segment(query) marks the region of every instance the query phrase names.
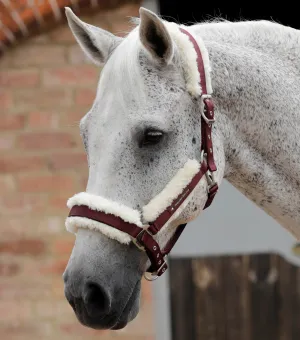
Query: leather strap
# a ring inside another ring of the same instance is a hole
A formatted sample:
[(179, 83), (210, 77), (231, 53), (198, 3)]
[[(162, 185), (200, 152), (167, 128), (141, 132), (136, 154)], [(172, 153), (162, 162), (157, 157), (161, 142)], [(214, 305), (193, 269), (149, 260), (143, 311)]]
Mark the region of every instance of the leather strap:
[[(208, 96), (207, 89), (204, 64), (201, 52), (199, 46), (196, 41), (194, 37), (186, 30), (180, 27), (181, 32), (187, 35), (192, 43), (197, 55), (197, 66), (200, 77), (200, 82), (202, 93), (201, 98), (204, 103), (204, 113), (209, 120), (214, 120), (214, 106), (213, 101), (209, 98), (203, 98), (202, 96)], [(207, 156), (207, 160), (209, 171), (213, 172), (217, 170), (214, 159), (213, 153), (213, 149), (212, 138), (211, 133), (212, 125), (207, 123), (202, 116), (201, 119), (201, 151), (204, 150), (204, 152)]]
[(185, 188), (181, 194), (174, 200), (173, 201), (170, 206), (165, 209), (157, 218), (155, 221), (151, 222), (149, 227), (148, 230), (154, 235), (156, 235), (178, 209), (191, 193), (196, 186), (207, 171), (207, 165), (204, 161), (201, 165), (200, 169), (196, 175), (195, 175), (191, 181)]
[(185, 225), (180, 225), (168, 242), (163, 250), (161, 250), (159, 245), (153, 238), (163, 227), (192, 192), (207, 171), (207, 167), (206, 162), (203, 162), (198, 172), (184, 190), (171, 204), (155, 221), (150, 223), (147, 229), (144, 229), (132, 223), (125, 222), (121, 217), (90, 209), (88, 206), (82, 205), (76, 205), (71, 208), (69, 215), (69, 217), (82, 217), (106, 224), (130, 235), (138, 247), (146, 252), (151, 262), (151, 267), (146, 271), (155, 272), (155, 275), (159, 276), (164, 273), (168, 267), (165, 261), (164, 256), (168, 254), (174, 246), (178, 239), (184, 229)]
[(181, 27), (180, 26), (180, 31), (189, 37), (189, 39), (192, 43), (197, 55), (197, 64), (198, 70), (200, 77), (200, 82), (202, 93), (203, 94), (207, 94), (207, 90), (205, 73), (205, 69), (203, 60), (201, 52), (199, 46), (196, 41), (194, 37), (186, 30)]
[(115, 228), (119, 230), (127, 233), (135, 239), (143, 229), (134, 224), (129, 223), (124, 221), (121, 217), (90, 209), (87, 205), (75, 205), (70, 209), (69, 217), (82, 217), (90, 219), (107, 225)]
[[(212, 129), (212, 124), (206, 122), (202, 115), (201, 120), (201, 133), (202, 139), (201, 150), (203, 150), (206, 155), (208, 165), (208, 169), (212, 172), (216, 171), (217, 169), (214, 159), (213, 148), (212, 137), (211, 133)], [(211, 99), (207, 98), (205, 99), (204, 100), (204, 115), (210, 120), (214, 120), (214, 105)]]
[[(158, 233), (192, 192), (202, 178), (208, 171), (212, 173), (217, 170), (214, 159), (212, 138), (211, 134), (212, 124), (214, 120), (214, 106), (210, 97), (207, 92), (204, 63), (200, 49), (195, 39), (189, 32), (180, 27), (181, 32), (187, 35), (192, 43), (197, 54), (197, 61), (198, 71), (200, 75), (200, 83), (202, 91), (201, 99), (203, 102), (203, 106), (201, 114), (201, 151), (206, 155), (206, 162), (204, 159), (198, 172), (177, 198), (158, 217), (155, 221), (151, 222), (147, 228), (138, 227), (137, 225), (126, 222), (117, 216), (99, 211), (93, 210), (86, 206), (73, 206), (68, 217), (79, 216), (94, 220), (108, 225), (128, 234), (132, 237), (134, 243), (141, 249), (145, 251), (151, 262), (151, 265), (148, 271), (158, 276), (162, 275), (168, 267), (164, 257), (165, 255), (169, 254), (185, 228), (186, 224), (180, 225), (167, 243), (162, 251), (153, 237)], [(218, 190), (218, 183), (209, 184), (207, 200), (204, 209), (208, 208), (211, 204)]]

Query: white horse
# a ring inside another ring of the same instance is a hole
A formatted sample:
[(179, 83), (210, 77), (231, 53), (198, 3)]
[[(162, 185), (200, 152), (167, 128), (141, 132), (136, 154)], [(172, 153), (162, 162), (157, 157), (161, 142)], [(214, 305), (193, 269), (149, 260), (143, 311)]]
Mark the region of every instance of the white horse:
[[(202, 23), (187, 27), (164, 21), (148, 10), (141, 8), (136, 27), (124, 38), (117, 37), (101, 29), (82, 22), (70, 9), (66, 10), (69, 25), (82, 49), (94, 62), (103, 67), (96, 97), (91, 110), (81, 119), (80, 128), (88, 159), (89, 177), (86, 192), (70, 199), (68, 205), (83, 204), (96, 208), (101, 205), (104, 211), (118, 215), (138, 225), (144, 218), (156, 216), (162, 202), (148, 203), (161, 192), (180, 169), (187, 175), (184, 166), (189, 159), (200, 160), (200, 146), (201, 140), (199, 98), (201, 91), (194, 47), (179, 28), (183, 27), (193, 35), (201, 49), (208, 86), (212, 91), (216, 109), (212, 136), (217, 170), (215, 176), (218, 185), (225, 178), (295, 236), (300, 237), (300, 76), (300, 31), (268, 21)], [(67, 229), (77, 233), (75, 245), (64, 275), (66, 296), (81, 323), (91, 328), (116, 329), (122, 328), (138, 314), (141, 278), (148, 265), (148, 257), (134, 245), (128, 235), (102, 223), (77, 217), (67, 219)], [(194, 219), (201, 213), (207, 197), (205, 176), (203, 177), (188, 200), (158, 234), (156, 240), (162, 247), (179, 225)]]

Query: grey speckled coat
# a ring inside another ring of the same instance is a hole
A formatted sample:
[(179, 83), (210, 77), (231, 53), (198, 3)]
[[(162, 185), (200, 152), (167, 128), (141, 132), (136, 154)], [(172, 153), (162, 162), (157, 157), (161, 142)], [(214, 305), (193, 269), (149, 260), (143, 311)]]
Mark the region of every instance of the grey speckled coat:
[[(80, 127), (88, 156), (89, 168), (89, 179), (86, 191), (126, 205), (134, 209), (139, 209), (164, 188), (167, 183), (188, 159), (199, 159), (200, 137), (199, 101), (187, 91), (186, 76), (183, 65), (188, 57), (181, 53), (171, 31), (171, 25), (159, 19), (154, 13), (141, 9), (141, 22), (125, 39), (118, 38), (101, 29), (85, 24), (68, 10), (67, 15), (70, 27), (84, 51), (99, 65), (105, 64), (99, 84), (97, 95), (92, 108), (82, 120)], [(218, 170), (217, 177), (219, 184), (224, 177), (249, 198), (296, 236), (300, 237), (300, 60), (300, 31), (271, 22), (259, 21), (234, 23), (226, 22), (199, 24), (186, 28), (198, 39), (203, 41), (210, 58), (213, 95), (216, 107), (216, 122), (213, 129), (213, 139)], [(140, 282), (148, 258), (133, 245), (125, 245), (106, 237), (102, 233), (86, 229), (79, 229), (72, 254), (64, 275), (66, 295), (80, 321), (89, 327), (118, 329), (123, 327), (137, 315), (139, 308)], [(199, 185), (189, 203), (177, 218), (168, 225), (158, 240), (162, 243), (170, 237), (178, 223), (194, 219), (202, 210), (206, 198), (205, 185)], [(145, 133), (150, 130), (161, 136), (156, 142), (149, 145)]]

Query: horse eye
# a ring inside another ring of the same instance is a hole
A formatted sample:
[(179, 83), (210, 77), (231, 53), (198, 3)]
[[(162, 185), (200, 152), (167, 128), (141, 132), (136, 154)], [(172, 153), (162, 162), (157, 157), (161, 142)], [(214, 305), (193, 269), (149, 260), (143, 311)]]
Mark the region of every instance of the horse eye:
[(146, 130), (144, 133), (140, 146), (155, 145), (159, 143), (162, 140), (163, 136), (163, 132), (156, 130)]

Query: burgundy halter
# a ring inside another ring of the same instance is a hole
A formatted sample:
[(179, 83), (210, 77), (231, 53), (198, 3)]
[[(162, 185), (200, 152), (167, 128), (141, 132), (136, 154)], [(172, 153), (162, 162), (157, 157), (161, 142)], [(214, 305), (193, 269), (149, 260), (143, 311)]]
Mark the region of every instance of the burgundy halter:
[[(117, 229), (130, 235), (135, 245), (143, 251), (145, 251), (151, 262), (148, 272), (157, 277), (162, 275), (168, 267), (164, 257), (170, 252), (187, 224), (179, 225), (174, 234), (167, 243), (162, 251), (154, 237), (163, 227), (187, 198), (205, 174), (208, 182), (207, 199), (204, 209), (210, 206), (218, 190), (218, 185), (215, 181), (212, 173), (217, 170), (214, 159), (213, 152), (213, 147), (211, 135), (212, 124), (214, 121), (214, 106), (210, 95), (207, 94), (207, 90), (204, 65), (199, 46), (191, 34), (180, 27), (181, 32), (187, 35), (193, 45), (197, 55), (197, 61), (198, 71), (200, 75), (200, 83), (202, 90), (201, 98), (203, 107), (201, 110), (201, 136), (202, 134), (201, 147), (202, 163), (199, 171), (176, 199), (152, 222), (146, 228), (142, 228), (132, 223), (125, 222), (121, 217), (94, 210), (85, 205), (74, 205), (70, 211), (69, 217), (82, 217), (103, 223)], [(206, 160), (202, 156), (205, 155)]]

